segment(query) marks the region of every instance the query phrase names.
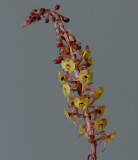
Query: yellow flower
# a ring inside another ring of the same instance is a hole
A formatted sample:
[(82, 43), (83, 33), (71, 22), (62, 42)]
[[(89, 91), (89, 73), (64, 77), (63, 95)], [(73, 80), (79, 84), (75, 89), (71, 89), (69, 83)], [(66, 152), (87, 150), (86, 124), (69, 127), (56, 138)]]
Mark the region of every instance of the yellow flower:
[(87, 70), (81, 70), (79, 74), (79, 79), (80, 83), (84, 86), (88, 84), (92, 81), (93, 75), (93, 73), (91, 71)]
[(113, 137), (114, 138), (116, 133), (118, 132), (116, 131), (115, 131), (111, 132), (111, 133), (106, 140), (106, 144), (110, 143), (111, 141), (112, 139), (113, 141)]
[(65, 110), (67, 109), (63, 108), (62, 109), (67, 118), (72, 122), (73, 122), (73, 121), (69, 115), (69, 113)]
[(97, 121), (96, 119), (94, 126), (97, 131), (101, 131), (106, 127), (107, 123), (107, 119), (102, 117), (100, 117)]
[(85, 96), (82, 97), (78, 98), (80, 97), (75, 97), (74, 102), (75, 106), (79, 109), (84, 111), (85, 110), (88, 108), (89, 104), (89, 99)]
[(74, 106), (74, 102), (72, 98), (70, 96), (69, 99), (69, 107), (73, 107)]
[(103, 87), (99, 87), (97, 90), (95, 95), (94, 98), (96, 100), (100, 98), (104, 91), (104, 88)]
[(70, 85), (69, 87), (68, 83), (64, 83), (66, 84), (63, 84), (62, 89), (63, 89), (63, 93), (65, 97), (69, 97), (70, 91)]
[(58, 71), (59, 82), (60, 81), (62, 84), (64, 81), (64, 76)]
[(85, 124), (81, 124), (80, 126), (79, 124), (79, 131), (82, 135), (83, 133), (83, 136), (88, 137), (87, 132), (86, 134), (84, 128), (81, 127)]
[(75, 63), (70, 59), (65, 59), (67, 60), (62, 60), (61, 65), (62, 69), (67, 72), (72, 73), (75, 69)]
[(85, 50), (83, 54), (83, 57), (86, 58), (90, 57), (91, 53), (91, 51), (89, 50)]
[(93, 65), (93, 61), (91, 57), (88, 61), (88, 65), (89, 69), (91, 69)]
[(98, 117), (100, 117), (104, 115), (106, 111), (106, 106), (104, 105), (100, 106), (95, 106), (96, 111), (98, 109), (99, 110), (98, 115), (99, 113)]

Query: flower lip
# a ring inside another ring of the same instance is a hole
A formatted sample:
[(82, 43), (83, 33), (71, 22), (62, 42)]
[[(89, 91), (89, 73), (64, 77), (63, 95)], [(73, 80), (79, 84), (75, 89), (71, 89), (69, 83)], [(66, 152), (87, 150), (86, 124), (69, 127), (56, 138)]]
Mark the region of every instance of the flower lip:
[(92, 81), (93, 75), (94, 74), (90, 71), (85, 69), (83, 70), (81, 70), (79, 74), (79, 79), (80, 83), (84, 86), (88, 84)]
[(74, 105), (79, 109), (84, 111), (85, 110), (88, 108), (89, 104), (89, 99), (85, 96), (81, 97), (75, 97), (74, 101)]
[(97, 131), (101, 131), (106, 127), (107, 123), (107, 119), (102, 117), (98, 117), (100, 118), (96, 120), (94, 126)]
[(72, 73), (75, 69), (75, 63), (70, 59), (66, 58), (65, 60), (62, 60), (61, 65), (62, 69), (67, 72)]

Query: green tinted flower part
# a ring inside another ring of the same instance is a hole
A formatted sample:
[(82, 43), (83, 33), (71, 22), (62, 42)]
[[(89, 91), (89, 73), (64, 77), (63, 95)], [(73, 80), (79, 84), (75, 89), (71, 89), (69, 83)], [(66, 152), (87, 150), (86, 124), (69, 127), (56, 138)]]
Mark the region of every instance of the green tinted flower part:
[(74, 102), (75, 106), (79, 109), (84, 111), (85, 110), (88, 108), (89, 104), (89, 99), (85, 96), (82, 97), (78, 98), (80, 97), (75, 97)]
[(68, 98), (70, 93), (70, 85), (69, 87), (68, 83), (63, 84), (63, 88), (62, 86), (64, 96)]
[(99, 113), (98, 117), (100, 117), (104, 115), (106, 111), (106, 106), (104, 105), (102, 106), (95, 106), (95, 109), (99, 110), (98, 111), (98, 115)]
[(104, 91), (104, 88), (103, 87), (99, 87), (96, 92), (94, 98), (96, 100), (100, 98)]
[(69, 115), (69, 114), (66, 110), (65, 108), (62, 108), (63, 111), (66, 116), (69, 120), (69, 121), (73, 122), (73, 121)]
[(111, 133), (106, 140), (106, 144), (110, 143), (113, 139), (114, 138), (116, 133), (118, 132), (116, 131), (115, 131), (111, 132)]
[(83, 124), (79, 126), (79, 131), (83, 136), (88, 137), (87, 132), (86, 134), (84, 128), (81, 127), (85, 124)]
[(84, 59), (85, 58), (89, 58), (91, 54), (91, 51), (89, 50), (85, 50), (83, 54)]
[(91, 57), (88, 61), (88, 65), (89, 69), (91, 69), (93, 65), (93, 61)]
[(94, 126), (97, 131), (101, 131), (106, 127), (107, 123), (107, 119), (102, 117), (100, 117), (100, 118), (96, 120)]
[(62, 69), (67, 72), (72, 73), (75, 69), (75, 63), (70, 59), (65, 59), (67, 60), (62, 60), (61, 65)]
[(88, 84), (92, 81), (93, 77), (93, 73), (91, 71), (87, 70), (81, 70), (79, 74), (79, 80), (83, 87), (84, 86)]

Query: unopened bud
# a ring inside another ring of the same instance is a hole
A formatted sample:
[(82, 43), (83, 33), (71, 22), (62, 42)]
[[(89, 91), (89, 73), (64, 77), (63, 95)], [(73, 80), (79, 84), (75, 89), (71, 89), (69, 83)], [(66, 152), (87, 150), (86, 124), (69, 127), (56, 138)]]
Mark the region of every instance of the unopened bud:
[(58, 28), (56, 28), (56, 34), (59, 35), (60, 33), (60, 29)]
[(75, 46), (74, 46), (76, 50), (80, 50), (81, 49), (81, 45), (80, 45), (77, 43), (75, 43)]
[(62, 46), (63, 44), (61, 39), (57, 39), (56, 44), (57, 49), (58, 48)]
[(35, 15), (35, 13), (33, 12), (31, 12), (30, 15), (31, 16)]
[(43, 15), (44, 14), (46, 10), (45, 8), (41, 8), (40, 11)]
[(54, 64), (60, 64), (63, 59), (60, 55), (59, 57), (58, 57), (54, 60), (53, 61)]
[(55, 17), (53, 16), (51, 18), (53, 23), (54, 21), (55, 23)]
[(33, 9), (33, 12), (37, 12), (38, 10), (37, 9)]
[(60, 6), (61, 5), (56, 5), (55, 8), (57, 10), (59, 10)]
[(69, 36), (69, 40), (72, 42), (76, 42), (76, 41), (75, 37), (71, 34)]
[(45, 18), (45, 23), (48, 23), (49, 21), (49, 16), (47, 16), (46, 20)]
[(36, 19), (39, 21), (40, 19), (41, 21), (41, 16), (38, 16)]
[(63, 16), (62, 19), (64, 22), (69, 22), (71, 20), (68, 18)]

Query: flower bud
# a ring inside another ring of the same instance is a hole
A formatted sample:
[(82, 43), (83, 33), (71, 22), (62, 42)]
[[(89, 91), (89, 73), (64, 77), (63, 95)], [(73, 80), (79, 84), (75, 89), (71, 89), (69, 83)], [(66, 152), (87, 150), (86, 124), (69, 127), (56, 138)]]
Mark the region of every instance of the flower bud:
[(80, 50), (81, 49), (81, 45), (77, 43), (76, 42), (74, 46), (76, 50)]
[(44, 14), (46, 10), (45, 8), (41, 8), (40, 11), (43, 15)]
[(53, 15), (51, 18), (52, 22), (55, 22), (55, 17)]
[(53, 61), (54, 64), (60, 64), (63, 59), (60, 55), (59, 57), (58, 57), (54, 60)]
[(70, 34), (69, 36), (69, 40), (72, 42), (76, 42), (76, 40), (74, 36), (75, 35)]
[(57, 39), (56, 44), (57, 49), (58, 48), (62, 46), (63, 44), (61, 39)]
[(49, 21), (49, 16), (47, 16), (45, 20), (45, 23), (48, 23)]
[(68, 21), (69, 23), (70, 19), (66, 17), (65, 18), (63, 15), (62, 20), (67, 23)]
[(37, 12), (38, 10), (37, 9), (33, 9), (33, 12)]
[(56, 5), (55, 8), (57, 10), (59, 10), (60, 6), (61, 5)]

